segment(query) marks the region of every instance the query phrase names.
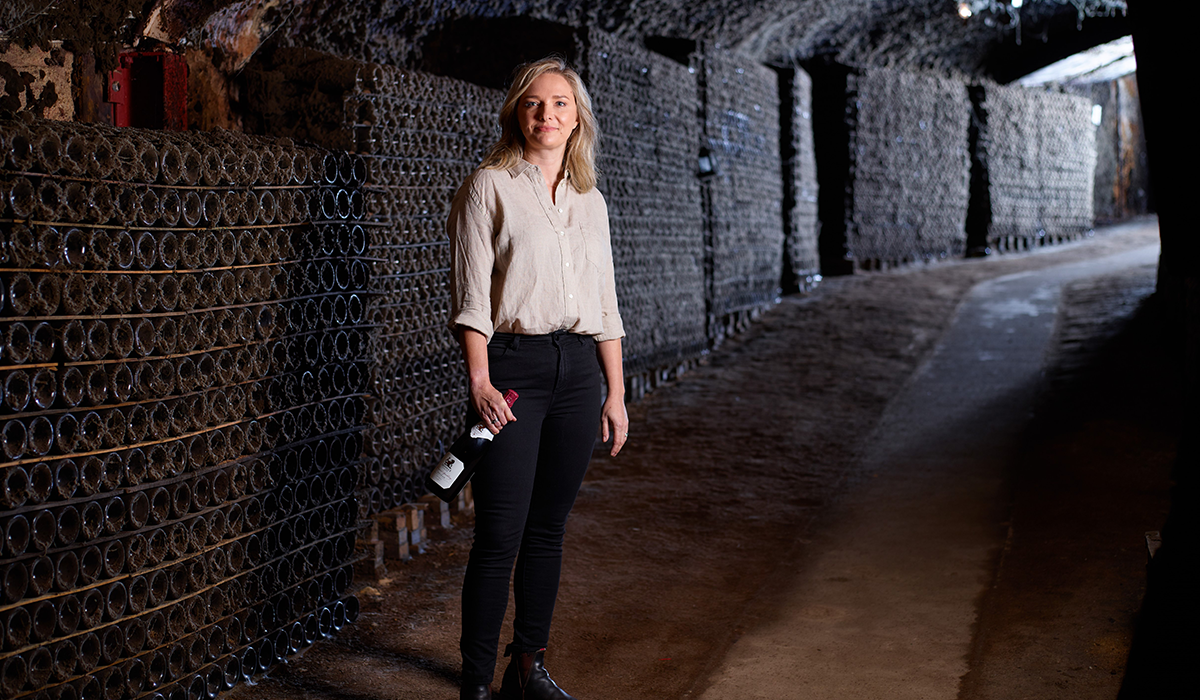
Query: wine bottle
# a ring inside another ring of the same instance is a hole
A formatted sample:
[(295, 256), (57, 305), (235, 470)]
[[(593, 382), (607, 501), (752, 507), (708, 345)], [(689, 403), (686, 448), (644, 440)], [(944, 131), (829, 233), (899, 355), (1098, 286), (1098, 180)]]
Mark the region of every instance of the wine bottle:
[[(450, 449), (425, 479), (425, 487), (442, 500), (448, 502), (452, 502), (473, 474), (476, 466), (494, 437), (484, 421), (480, 421), (454, 442)], [(518, 397), (516, 391), (508, 390), (503, 396), (510, 409)]]

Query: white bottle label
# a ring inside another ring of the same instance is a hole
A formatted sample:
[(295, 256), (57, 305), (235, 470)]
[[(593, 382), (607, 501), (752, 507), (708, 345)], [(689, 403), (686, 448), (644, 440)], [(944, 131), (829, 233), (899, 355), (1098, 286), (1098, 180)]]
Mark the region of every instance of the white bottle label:
[(490, 441), (494, 439), (494, 434), (481, 422), (472, 427), (469, 432), (471, 438), (481, 438)]
[(440, 487), (444, 489), (449, 489), (465, 468), (465, 464), (459, 459), (451, 453), (447, 454), (430, 475), (431, 480)]

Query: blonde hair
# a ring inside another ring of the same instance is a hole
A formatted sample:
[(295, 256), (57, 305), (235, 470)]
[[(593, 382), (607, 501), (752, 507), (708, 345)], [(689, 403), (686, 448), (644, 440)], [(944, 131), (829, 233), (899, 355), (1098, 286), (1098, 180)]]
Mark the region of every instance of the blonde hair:
[(578, 73), (561, 57), (553, 55), (546, 58), (520, 65), (514, 70), (514, 77), (498, 117), (502, 132), (499, 140), (488, 150), (481, 163), (482, 168), (501, 170), (512, 169), (524, 156), (525, 140), (518, 123), (517, 105), (534, 80), (546, 73), (554, 73), (563, 76), (574, 92), (579, 125), (568, 139), (563, 163), (570, 176), (570, 183), (579, 193), (586, 193), (595, 187), (598, 175), (595, 163), (595, 152), (599, 134), (590, 97)]

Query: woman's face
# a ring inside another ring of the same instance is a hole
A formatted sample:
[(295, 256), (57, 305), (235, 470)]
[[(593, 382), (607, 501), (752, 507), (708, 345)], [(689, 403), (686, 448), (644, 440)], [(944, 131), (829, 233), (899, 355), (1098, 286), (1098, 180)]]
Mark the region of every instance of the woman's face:
[(518, 103), (517, 108), (518, 122), (526, 143), (526, 150), (551, 154), (555, 151), (563, 151), (569, 138), (579, 123), (574, 93), (568, 81), (560, 74), (547, 72), (541, 75), (532, 82)]

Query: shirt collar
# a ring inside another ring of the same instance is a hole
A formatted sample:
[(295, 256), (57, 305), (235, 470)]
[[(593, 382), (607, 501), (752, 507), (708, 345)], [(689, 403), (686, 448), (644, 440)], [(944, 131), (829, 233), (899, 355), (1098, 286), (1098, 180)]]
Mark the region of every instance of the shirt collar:
[[(514, 167), (509, 170), (511, 177), (515, 178), (523, 175), (527, 175), (534, 172), (540, 174), (540, 168), (537, 166), (523, 159), (519, 159)], [(571, 174), (569, 168), (564, 168), (563, 182), (571, 180)]]
[(539, 171), (541, 170), (536, 166), (523, 159), (519, 159), (514, 167), (509, 170), (511, 176), (515, 178), (523, 175), (527, 175), (532, 172)]

